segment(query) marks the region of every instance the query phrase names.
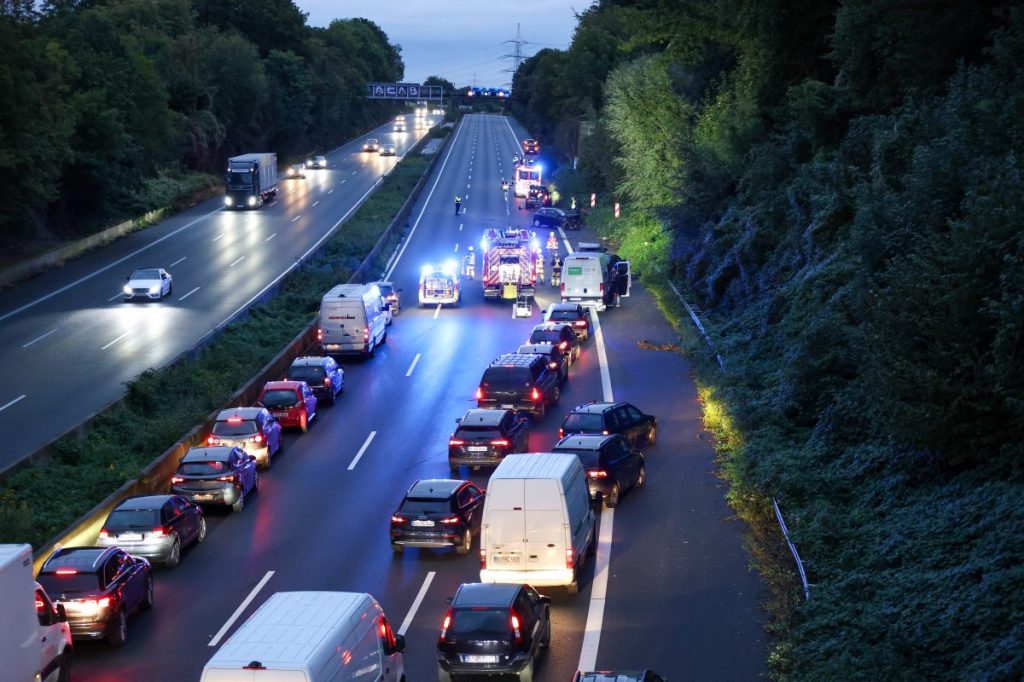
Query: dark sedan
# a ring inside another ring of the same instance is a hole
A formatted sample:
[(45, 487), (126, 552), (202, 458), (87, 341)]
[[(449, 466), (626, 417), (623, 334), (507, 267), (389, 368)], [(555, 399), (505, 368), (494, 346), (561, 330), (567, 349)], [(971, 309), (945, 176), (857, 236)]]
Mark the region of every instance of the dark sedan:
[(153, 495), (127, 498), (110, 512), (99, 533), (97, 545), (103, 547), (119, 547), (139, 556), (174, 567), (180, 563), (181, 549), (193, 543), (203, 543), (207, 532), (206, 521), (199, 506), (178, 495)]
[(541, 208), (534, 213), (533, 218), (534, 227), (561, 228), (565, 230), (580, 230), (582, 226), (580, 213), (575, 211), (569, 211), (559, 208), (546, 206)]
[(629, 441), (622, 435), (585, 435), (575, 434), (563, 438), (553, 447), (553, 452), (563, 452), (576, 454), (586, 470), (589, 494), (592, 501), (602, 500), (608, 508), (616, 508), (623, 493), (634, 488), (642, 487), (646, 480), (646, 469), (643, 455), (630, 445)]
[(657, 421), (655, 417), (644, 413), (630, 403), (622, 402), (589, 402), (577, 406), (565, 417), (559, 431), (559, 437), (574, 433), (607, 435), (614, 434), (622, 434), (635, 446), (645, 445), (654, 446), (657, 439)]
[(571, 325), (573, 330), (582, 342), (589, 340), (592, 318), (589, 306), (583, 306), (578, 303), (554, 303), (549, 306), (544, 316), (545, 322), (558, 322)]
[(132, 556), (120, 548), (71, 547), (57, 549), (46, 561), (36, 579), (54, 601), (64, 607), (72, 636), (81, 639), (105, 639), (113, 646), (122, 646), (127, 640), (127, 617), (139, 608), (148, 609), (152, 607), (154, 595), (150, 563), (146, 559)]
[(408, 491), (398, 508), (391, 516), (390, 538), (392, 549), (396, 552), (402, 552), (405, 547), (445, 548), (454, 547), (458, 554), (467, 554), (471, 551), (473, 533), (479, 531), (484, 495), (484, 491), (471, 482), (447, 479), (418, 480)]
[(486, 465), (498, 465), (507, 454), (527, 452), (528, 448), (529, 425), (526, 419), (509, 409), (478, 409), (470, 409), (463, 418), (456, 419), (458, 426), (449, 441), (449, 466), (454, 474), (460, 465), (475, 467)]
[(171, 491), (198, 504), (229, 505), (237, 512), (244, 510), (246, 494), (258, 491), (258, 473), (254, 456), (248, 455), (238, 447), (214, 446), (214, 447), (192, 447), (181, 460), (177, 472), (171, 477)]

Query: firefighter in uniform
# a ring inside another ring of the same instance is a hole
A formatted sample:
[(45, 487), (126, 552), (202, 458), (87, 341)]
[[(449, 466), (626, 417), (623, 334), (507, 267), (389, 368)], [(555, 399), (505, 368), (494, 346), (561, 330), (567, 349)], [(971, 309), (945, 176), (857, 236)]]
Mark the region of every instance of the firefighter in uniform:
[(537, 278), (539, 284), (544, 284), (544, 268), (545, 260), (542, 255), (538, 252), (536, 260)]
[(557, 253), (553, 256), (552, 263), (552, 274), (551, 281), (553, 286), (560, 286), (561, 282), (562, 266), (561, 259)]

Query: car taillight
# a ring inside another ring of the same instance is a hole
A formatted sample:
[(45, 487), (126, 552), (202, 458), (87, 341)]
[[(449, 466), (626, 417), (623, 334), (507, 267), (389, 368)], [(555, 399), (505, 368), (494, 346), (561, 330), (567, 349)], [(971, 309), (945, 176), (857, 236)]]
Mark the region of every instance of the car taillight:
[(568, 347), (568, 343), (567, 341), (563, 341), (559, 344), (558, 348), (563, 351)]
[(78, 572), (77, 569), (57, 569), (55, 572), (56, 575), (77, 575)]
[(440, 523), (447, 525), (453, 525), (459, 523), (459, 517), (448, 517), (440, 520)]
[(578, 320), (573, 323), (575, 327), (585, 327), (587, 323), (583, 320)]
[(326, 377), (323, 382), (325, 386), (329, 386), (331, 383), (331, 381), (330, 377)]
[(521, 644), (523, 640), (521, 632), (521, 624), (517, 613), (513, 609), (510, 619), (510, 623), (513, 633), (513, 644)]
[(531, 393), (531, 400), (536, 401), (540, 401), (542, 396), (539, 390), (534, 386)]
[(565, 550), (565, 560), (567, 569), (573, 569), (574, 565), (574, 551), (571, 547)]
[(460, 439), (454, 439), (454, 438), (449, 440), (449, 445), (452, 446), (459, 446), (464, 445), (464, 441)]
[(164, 528), (155, 528), (150, 531), (150, 537), (157, 537), (155, 538), (163, 537), (167, 534)]
[(559, 430), (559, 437), (560, 439), (564, 437), (565, 433), (564, 430), (565, 429), (560, 427)]
[(475, 397), (478, 401), (484, 399), (485, 395), (481, 387), (478, 387), (476, 391)]
[(262, 442), (263, 438), (262, 434), (257, 434), (254, 436), (249, 438), (248, 441), (249, 442), (258, 444)]
[(172, 476), (171, 480), (172, 484), (175, 483), (181, 483), (185, 481), (184, 477), (175, 475), (176, 476)]
[(587, 475), (591, 478), (607, 478), (607, 473), (605, 470), (597, 469), (591, 469), (587, 471)]
[(402, 516), (397, 514), (393, 514), (391, 517), (391, 521), (394, 523), (404, 523), (406, 520), (406, 518)]
[(317, 342), (322, 342), (324, 338), (324, 332), (322, 328), (318, 328), (317, 331)]
[(607, 430), (603, 430), (602, 433), (602, 435), (609, 435), (609, 431)]
[(364, 327), (363, 334), (364, 338), (364, 342), (369, 340), (369, 332), (368, 327)]
[(108, 597), (84, 599), (80, 602), (82, 605), (91, 607), (96, 609), (107, 608), (111, 605), (112, 598), (108, 596)]
[(446, 640), (447, 631), (451, 624), (452, 616), (452, 610), (453, 609), (449, 608), (443, 620), (442, 626), (439, 638), (439, 642), (444, 643)]
[(207, 439), (208, 444), (216, 444), (217, 440), (213, 435), (210, 435)]
[(599, 288), (599, 293), (603, 294), (605, 286), (603, 282), (601, 282)]
[(99, 531), (98, 537), (101, 539), (105, 539), (109, 537), (109, 534), (107, 529), (104, 528)]
[(509, 441), (506, 439), (496, 439), (491, 441), (491, 445), (505, 447), (509, 446)]
[(216, 479), (216, 480), (221, 481), (235, 481), (236, 477), (233, 475), (230, 475), (226, 476), (221, 476)]
[(485, 548), (480, 548), (479, 552), (480, 560), (480, 569), (487, 569), (487, 556)]
[(565, 290), (565, 284), (566, 283), (562, 282), (561, 287), (561, 292), (564, 296)]

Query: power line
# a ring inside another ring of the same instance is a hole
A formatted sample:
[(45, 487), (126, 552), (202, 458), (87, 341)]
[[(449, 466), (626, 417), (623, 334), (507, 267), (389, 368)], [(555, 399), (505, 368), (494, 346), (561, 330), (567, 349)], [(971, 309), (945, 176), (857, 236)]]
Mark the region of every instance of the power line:
[(517, 33), (514, 39), (504, 41), (505, 44), (510, 44), (514, 45), (513, 53), (504, 55), (500, 58), (512, 60), (512, 67), (501, 70), (507, 72), (513, 75), (517, 72), (522, 62), (525, 58), (522, 52), (522, 47), (528, 43), (521, 37), (521, 25), (517, 23)]

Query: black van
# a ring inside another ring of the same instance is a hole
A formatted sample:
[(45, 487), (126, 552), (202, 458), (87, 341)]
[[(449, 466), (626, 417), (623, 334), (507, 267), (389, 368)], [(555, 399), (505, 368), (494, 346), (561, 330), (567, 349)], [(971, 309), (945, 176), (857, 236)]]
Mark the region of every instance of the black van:
[(530, 413), (537, 422), (543, 418), (549, 405), (556, 405), (560, 399), (559, 374), (557, 369), (550, 369), (547, 357), (531, 354), (509, 353), (500, 356), (486, 369), (476, 392), (477, 407), (482, 408), (511, 409)]

